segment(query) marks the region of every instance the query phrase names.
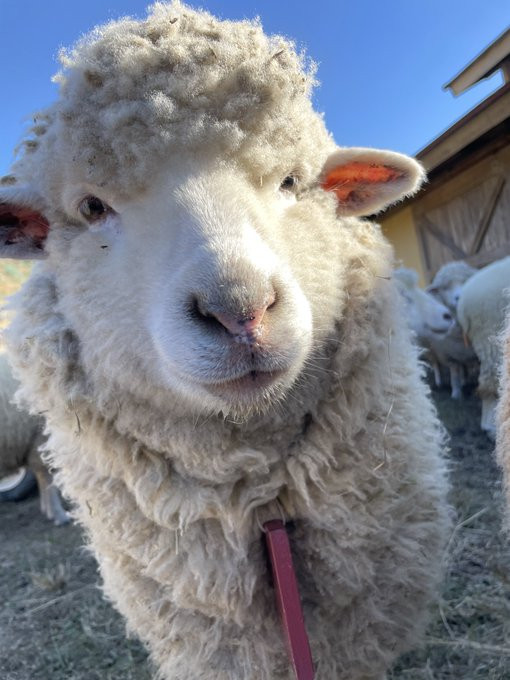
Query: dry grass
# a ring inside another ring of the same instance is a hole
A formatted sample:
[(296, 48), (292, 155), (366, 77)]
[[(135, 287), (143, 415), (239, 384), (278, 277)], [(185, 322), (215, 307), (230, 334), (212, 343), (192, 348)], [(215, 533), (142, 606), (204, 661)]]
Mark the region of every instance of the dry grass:
[(83, 537), (76, 526), (56, 527), (42, 518), (38, 508), (38, 498), (18, 504), (0, 504), (0, 543), (2, 547), (2, 568), (0, 572), (0, 676), (1, 680), (149, 680), (152, 676), (141, 643), (127, 639), (124, 623), (104, 599), (98, 587), (97, 567), (94, 560), (83, 548)]
[(479, 416), (479, 402), (473, 397), (461, 404), (453, 402), (444, 392), (435, 397), (440, 414), (451, 435), (451, 473), (452, 485), (451, 500), (457, 512), (457, 521), (449, 542), (445, 567), (446, 571), (441, 600), (427, 634), (425, 646), (423, 650), (404, 656), (391, 676), (391, 680), (510, 680), (510, 545), (501, 528), (504, 503), (500, 474), (493, 457), (493, 445), (478, 428)]

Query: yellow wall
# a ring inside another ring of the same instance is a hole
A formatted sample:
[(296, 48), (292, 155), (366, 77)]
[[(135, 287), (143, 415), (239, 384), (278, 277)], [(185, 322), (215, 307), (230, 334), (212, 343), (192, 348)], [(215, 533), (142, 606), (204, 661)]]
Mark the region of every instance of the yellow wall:
[(378, 220), (382, 227), (383, 232), (393, 246), (395, 253), (397, 264), (401, 261), (401, 265), (407, 267), (415, 269), (419, 275), (419, 282), (421, 286), (425, 286), (427, 282), (421, 256), (420, 248), (411, 208), (405, 207), (399, 211), (391, 215), (385, 219), (384, 216)]

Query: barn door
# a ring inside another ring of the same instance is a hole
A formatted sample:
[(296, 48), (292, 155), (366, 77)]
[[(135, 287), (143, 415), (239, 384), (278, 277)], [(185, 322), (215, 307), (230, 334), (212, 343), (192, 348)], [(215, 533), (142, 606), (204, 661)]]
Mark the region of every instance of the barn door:
[[(466, 177), (458, 177), (445, 183), (441, 188), (432, 191), (416, 207), (414, 215), (422, 248), (422, 252), (429, 280), (442, 265), (449, 261), (463, 259), (475, 266), (483, 266), (496, 259), (510, 254), (510, 168), (500, 163), (495, 166), (493, 161), (492, 172), (487, 172), (482, 163), (479, 167), (471, 168)], [(466, 179), (471, 180), (466, 188)]]

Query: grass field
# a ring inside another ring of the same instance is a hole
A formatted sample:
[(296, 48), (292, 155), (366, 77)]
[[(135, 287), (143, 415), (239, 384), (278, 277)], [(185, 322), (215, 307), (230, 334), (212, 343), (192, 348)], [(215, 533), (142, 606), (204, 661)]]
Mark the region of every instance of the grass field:
[[(41, 518), (35, 498), (19, 504), (0, 504), (0, 534), (2, 561), (0, 576), (0, 680), (150, 680), (152, 672), (141, 643), (126, 638), (123, 621), (101, 596), (95, 562), (83, 547), (83, 538), (77, 526), (57, 528)], [(500, 476), (492, 456), (492, 444), (479, 429), (479, 402), (473, 395), (461, 403), (453, 402), (444, 391), (435, 396), (439, 412), (451, 435), (451, 501), (457, 512), (457, 522), (449, 543), (446, 564), (446, 576), (439, 605), (434, 610), (424, 647), (403, 657), (389, 676), (388, 680), (510, 680), (510, 550), (500, 528), (503, 501)]]

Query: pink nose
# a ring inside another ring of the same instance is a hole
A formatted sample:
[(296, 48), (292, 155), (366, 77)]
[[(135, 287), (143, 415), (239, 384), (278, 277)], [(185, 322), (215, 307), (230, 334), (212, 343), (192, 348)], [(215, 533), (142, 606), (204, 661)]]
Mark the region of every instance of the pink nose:
[(263, 320), (267, 310), (275, 305), (276, 301), (276, 295), (272, 289), (267, 295), (263, 303), (258, 305), (254, 304), (250, 309), (250, 304), (242, 303), (235, 305), (202, 304), (195, 300), (195, 313), (197, 320), (204, 322), (214, 320), (220, 326), (227, 330), (230, 335), (237, 339), (247, 341), (251, 341), (260, 335)]
[(256, 335), (266, 311), (270, 305), (269, 304), (259, 309), (255, 310), (248, 316), (240, 318), (224, 312), (215, 312), (213, 315), (220, 323), (223, 326), (234, 336), (241, 335)]

